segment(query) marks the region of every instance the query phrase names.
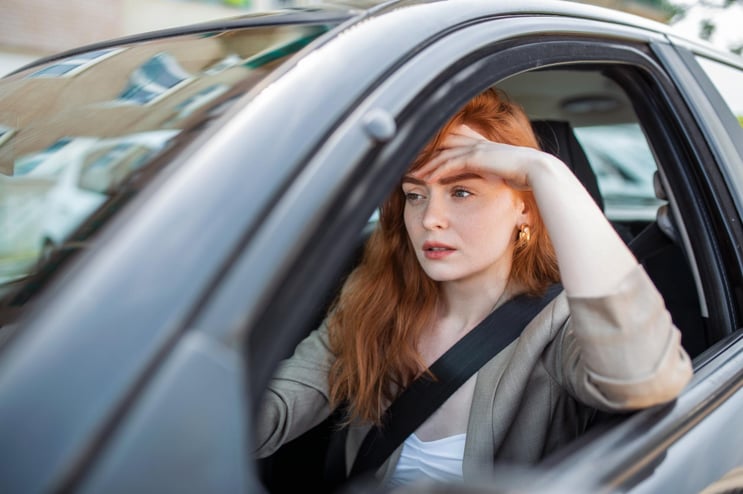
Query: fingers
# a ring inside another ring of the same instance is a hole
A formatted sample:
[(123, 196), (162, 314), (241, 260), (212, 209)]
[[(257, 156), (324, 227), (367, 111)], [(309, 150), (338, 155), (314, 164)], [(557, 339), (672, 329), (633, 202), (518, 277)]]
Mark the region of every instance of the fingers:
[(500, 143), (496, 143), (460, 134), (453, 134), (446, 139), (442, 150), (435, 155), (431, 160), (413, 173), (414, 176), (426, 182), (433, 183), (444, 177), (467, 171), (475, 172), (482, 175), (505, 180), (511, 187), (522, 190), (530, 188), (527, 171), (523, 164), (525, 151), (518, 147)]
[(425, 181), (435, 182), (439, 177), (448, 175), (458, 171), (463, 171), (469, 167), (472, 151), (471, 147), (459, 146), (443, 150), (438, 153), (429, 161), (420, 168), (414, 172), (414, 176)]
[(510, 186), (520, 189), (530, 189), (529, 178), (529, 169), (534, 167), (530, 164), (539, 158), (538, 154), (542, 154), (538, 150), (491, 141), (467, 125), (459, 125), (443, 139), (437, 152), (432, 159), (412, 174), (418, 178), (427, 182), (436, 182), (439, 178), (449, 175), (466, 171), (471, 171), (484, 175), (489, 175), (505, 180)]

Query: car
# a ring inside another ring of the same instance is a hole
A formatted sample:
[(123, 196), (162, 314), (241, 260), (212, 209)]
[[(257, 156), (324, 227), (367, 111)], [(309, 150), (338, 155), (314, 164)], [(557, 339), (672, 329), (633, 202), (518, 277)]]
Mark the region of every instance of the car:
[[(364, 8), (339, 4), (255, 14), (98, 43), (40, 60), (0, 80), (0, 454), (0, 492), (276, 492), (310, 486), (323, 462), (323, 431), (295, 440), (266, 461), (253, 459), (251, 435), (262, 393), (278, 364), (320, 321), (376, 221), (377, 208), (430, 137), (467, 100), (488, 87), (498, 87), (526, 109), (545, 150), (557, 154), (573, 168), (643, 264), (663, 296), (694, 365), (694, 379), (674, 402), (631, 414), (601, 417), (582, 437), (535, 465), (501, 465), (478, 485), (428, 486), (449, 492), (697, 492), (733, 477), (743, 464), (743, 222), (742, 59), (676, 35), (670, 27), (625, 14), (571, 2), (466, 0), (429, 2), (400, 0)], [(89, 193), (95, 196), (63, 221), (57, 208), (80, 204)], [(68, 148), (51, 162), (50, 152)]]
[[(170, 139), (178, 131), (172, 130), (162, 130), (109, 139), (94, 137), (63, 137), (42, 151), (14, 159), (13, 176), (2, 176), (6, 198), (17, 196), (27, 209), (23, 215), (16, 214), (17, 208), (12, 206), (5, 220), (5, 244), (13, 246), (17, 255), (13, 264), (18, 275), (23, 276), (42, 258), (48, 257), (50, 250), (64, 243), (70, 233), (104, 203), (108, 193), (115, 190), (119, 182), (129, 176), (137, 166), (144, 163), (148, 155)], [(6, 272), (7, 282), (14, 272)], [(25, 258), (30, 264), (18, 261)], [(28, 190), (35, 190), (32, 194), (28, 196)]]

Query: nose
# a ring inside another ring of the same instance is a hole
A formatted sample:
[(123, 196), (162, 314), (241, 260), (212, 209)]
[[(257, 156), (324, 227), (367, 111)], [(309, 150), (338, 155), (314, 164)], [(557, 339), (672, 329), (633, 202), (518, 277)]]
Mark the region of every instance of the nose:
[(422, 224), (424, 228), (430, 230), (443, 229), (448, 226), (448, 214), (445, 201), (432, 192), (426, 203), (424, 211), (423, 210)]

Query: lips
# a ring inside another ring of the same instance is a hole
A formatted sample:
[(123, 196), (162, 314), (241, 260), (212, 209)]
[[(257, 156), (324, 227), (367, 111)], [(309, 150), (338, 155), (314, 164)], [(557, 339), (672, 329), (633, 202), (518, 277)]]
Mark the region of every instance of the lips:
[(448, 245), (436, 242), (429, 242), (424, 242), (422, 249), (426, 258), (434, 260), (438, 259), (442, 259), (453, 253), (456, 249)]

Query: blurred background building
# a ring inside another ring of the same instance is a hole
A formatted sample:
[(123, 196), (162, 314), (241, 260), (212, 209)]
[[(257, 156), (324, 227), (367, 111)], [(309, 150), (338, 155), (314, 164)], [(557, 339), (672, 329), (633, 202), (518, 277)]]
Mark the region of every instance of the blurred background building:
[[(39, 57), (97, 41), (136, 33), (254, 12), (315, 4), (320, 0), (69, 0), (1, 0), (0, 5), (0, 76)], [(633, 13), (662, 22), (672, 22), (684, 18), (684, 14), (693, 11), (698, 3), (706, 8), (719, 4), (720, 8), (734, 6), (743, 10), (743, 0), (644, 0), (575, 0)], [(703, 12), (687, 18), (687, 35), (700, 35), (714, 41), (719, 23)], [(740, 40), (726, 41), (730, 50), (743, 45), (743, 34)], [(374, 0), (355, 0), (364, 4), (375, 3)]]

